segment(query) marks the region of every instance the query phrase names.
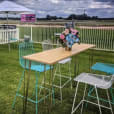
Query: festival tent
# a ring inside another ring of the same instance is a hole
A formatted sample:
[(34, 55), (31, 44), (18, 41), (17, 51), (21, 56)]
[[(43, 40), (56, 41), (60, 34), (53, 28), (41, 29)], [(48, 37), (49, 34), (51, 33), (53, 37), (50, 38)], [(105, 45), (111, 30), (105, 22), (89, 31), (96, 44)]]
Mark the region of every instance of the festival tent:
[[(8, 15), (10, 14), (14, 14), (27, 13), (34, 13), (34, 10), (27, 8), (21, 5), (14, 2), (8, 1), (4, 1), (0, 3), (0, 13), (2, 14), (6, 14), (7, 18), (7, 25), (8, 23)], [(6, 39), (4, 39), (0, 40), (0, 44), (1, 44), (4, 43), (2, 44), (8, 43), (9, 45), (9, 51), (10, 49), (10, 42), (8, 38), (8, 32), (7, 34), (6, 37), (7, 35)]]

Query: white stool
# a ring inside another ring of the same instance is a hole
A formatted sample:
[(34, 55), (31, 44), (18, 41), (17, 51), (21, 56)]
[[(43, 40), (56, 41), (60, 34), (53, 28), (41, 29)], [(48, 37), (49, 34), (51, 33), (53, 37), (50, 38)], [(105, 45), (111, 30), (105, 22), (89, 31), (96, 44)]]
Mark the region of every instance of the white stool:
[[(71, 58), (65, 58), (67, 59), (62, 60), (57, 63), (57, 66), (55, 70), (53, 81), (54, 81), (56, 76), (59, 77), (60, 81), (58, 82), (60, 82), (59, 85), (55, 84), (53, 84), (54, 87), (59, 88), (60, 88), (60, 98), (62, 102), (62, 89), (67, 83), (71, 82), (71, 87), (72, 89), (72, 84), (71, 71), (70, 66), (71, 62)], [(53, 45), (51, 41), (49, 40), (45, 40), (44, 42), (43, 40), (42, 47), (44, 51), (47, 50), (54, 48), (53, 47)], [(66, 75), (61, 74), (61, 65), (65, 65), (68, 64), (69, 66), (68, 70), (70, 70), (66, 73), (68, 74)], [(62, 78), (67, 79), (67, 81), (65, 81), (65, 82), (62, 86)], [(44, 82), (44, 78), (42, 82), (43, 84)], [(60, 73), (57, 73), (57, 69), (59, 72)], [(50, 83), (45, 83), (48, 84)]]
[[(98, 106), (99, 108), (100, 114), (102, 114), (101, 109), (101, 107), (108, 109), (110, 109), (112, 114), (113, 114), (112, 105), (111, 107), (110, 97), (108, 91), (108, 90), (112, 85), (114, 76), (112, 74), (112, 77), (103, 75), (99, 75), (87, 73), (82, 73), (73, 80), (76, 81), (77, 81), (77, 85), (76, 89), (73, 103), (72, 110), (71, 114), (72, 114), (78, 109), (81, 104), (82, 104), (81, 110), (81, 114), (82, 114), (83, 108), (84, 101), (85, 102), (87, 102)], [(86, 92), (87, 84), (91, 85), (95, 87), (96, 97), (97, 95), (97, 102), (99, 103), (96, 103), (86, 100), (85, 97)], [(107, 107), (103, 105), (100, 104), (99, 99), (97, 88), (105, 89), (107, 93), (108, 103), (109, 103), (109, 107)], [(78, 89), (79, 83), (80, 82), (85, 83), (85, 86), (83, 98), (80, 102), (76, 107), (74, 107), (76, 99)]]
[[(54, 76), (54, 80), (53, 81), (55, 80), (55, 77), (59, 77), (59, 84), (54, 84), (53, 86), (57, 88), (60, 88), (60, 97), (62, 103), (62, 88), (67, 84), (70, 82), (71, 82), (71, 90), (72, 88), (72, 84), (71, 71), (70, 66), (71, 68), (70, 64), (71, 66), (71, 58), (67, 58), (67, 59), (62, 60), (58, 62), (55, 70)], [(67, 74), (62, 74), (61, 72), (62, 68), (61, 70), (63, 64), (64, 65), (65, 65), (68, 64), (68, 72), (65, 73)], [(64, 83), (63, 85), (62, 83), (62, 79), (67, 79)], [(58, 74), (57, 72), (58, 70)]]

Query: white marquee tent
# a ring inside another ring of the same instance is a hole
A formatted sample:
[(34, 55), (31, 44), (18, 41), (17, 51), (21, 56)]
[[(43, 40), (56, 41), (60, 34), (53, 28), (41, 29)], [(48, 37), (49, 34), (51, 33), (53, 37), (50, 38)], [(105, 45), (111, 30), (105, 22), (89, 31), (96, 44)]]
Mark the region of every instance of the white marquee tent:
[[(0, 14), (6, 14), (7, 18), (7, 25), (8, 23), (8, 14), (13, 14), (28, 13), (34, 13), (34, 10), (32, 10), (21, 5), (14, 2), (8, 1), (4, 1), (0, 3)], [(8, 33), (9, 35), (8, 29), (4, 31), (2, 30), (0, 30), (0, 44), (7, 44), (5, 43), (9, 44), (9, 51), (10, 49), (10, 43), (8, 35), (9, 37)], [(18, 32), (17, 34), (19, 34)], [(4, 33), (5, 32), (7, 33)]]

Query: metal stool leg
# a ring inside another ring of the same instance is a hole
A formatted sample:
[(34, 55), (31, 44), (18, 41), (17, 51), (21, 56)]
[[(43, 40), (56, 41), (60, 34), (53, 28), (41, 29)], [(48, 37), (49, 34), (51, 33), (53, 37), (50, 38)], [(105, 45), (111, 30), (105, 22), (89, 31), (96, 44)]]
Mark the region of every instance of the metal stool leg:
[(111, 107), (110, 97), (108, 91), (109, 90), (106, 90), (109, 103), (110, 109), (111, 109), (111, 113), (113, 114), (112, 105)]
[(81, 114), (82, 114), (84, 102), (86, 92), (87, 84), (85, 84), (85, 86), (83, 98), (82, 106), (81, 110)]
[(59, 64), (57, 64), (56, 67), (53, 79), (53, 83), (54, 82), (57, 71), (57, 69), (59, 66)]
[[(39, 94), (40, 95), (42, 88), (42, 87), (44, 84), (45, 82), (46, 84), (45, 80), (44, 75), (41, 83), (41, 86), (38, 87), (40, 87)], [(39, 75), (40, 77), (40, 73), (39, 71)], [(45, 73), (47, 72), (46, 70)]]
[(114, 88), (110, 88), (110, 91), (112, 99), (112, 104), (114, 104), (114, 99), (113, 90)]
[(96, 86), (95, 85), (95, 90), (97, 98), (99, 108), (100, 114), (102, 114), (100, 104), (99, 100), (98, 93)]
[(16, 100), (17, 95), (21, 86), (22, 82), (22, 81), (24, 77), (25, 70), (24, 70), (20, 80), (18, 86), (17, 91), (15, 97), (13, 101), (12, 108), (14, 108)]
[(77, 86), (75, 92), (75, 94), (73, 102), (72, 110), (71, 114), (72, 114), (76, 111), (77, 107), (74, 109), (75, 101), (76, 101), (76, 97), (78, 89), (79, 82), (77, 82)]

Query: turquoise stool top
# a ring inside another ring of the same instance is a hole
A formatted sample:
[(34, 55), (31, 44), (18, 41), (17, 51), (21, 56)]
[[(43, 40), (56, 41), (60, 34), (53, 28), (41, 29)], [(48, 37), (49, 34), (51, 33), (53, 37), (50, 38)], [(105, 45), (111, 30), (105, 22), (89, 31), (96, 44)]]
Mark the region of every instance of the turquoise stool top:
[[(23, 42), (25, 43), (21, 43), (19, 46), (19, 60), (20, 64), (24, 69), (25, 67), (25, 59), (24, 61), (23, 56), (33, 54), (34, 52), (33, 43), (31, 42)], [(31, 65), (31, 70), (41, 72), (45, 72), (43, 71), (47, 70), (45, 71), (50, 70), (50, 66), (48, 65), (47, 64), (45, 69), (44, 66), (42, 63), (34, 62), (32, 60)], [(26, 69), (29, 69), (29, 60), (26, 60)]]
[(100, 71), (105, 72), (108, 74), (114, 74), (114, 64), (100, 63), (101, 62), (94, 64), (91, 68), (92, 70), (96, 70)]
[[(47, 64), (45, 68), (44, 69), (44, 65), (40, 63), (35, 62), (31, 62), (31, 70), (39, 72), (43, 72), (51, 69), (51, 68), (53, 68), (48, 65)], [(22, 58), (21, 57), (20, 63), (23, 68), (25, 68), (25, 60)], [(29, 69), (29, 62), (30, 61), (26, 60), (26, 69)]]

